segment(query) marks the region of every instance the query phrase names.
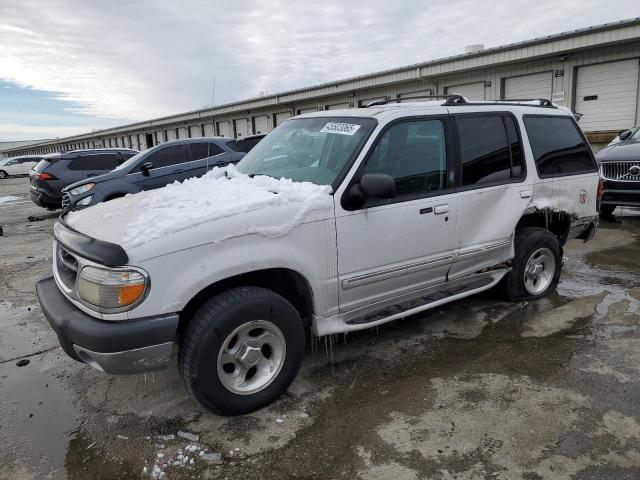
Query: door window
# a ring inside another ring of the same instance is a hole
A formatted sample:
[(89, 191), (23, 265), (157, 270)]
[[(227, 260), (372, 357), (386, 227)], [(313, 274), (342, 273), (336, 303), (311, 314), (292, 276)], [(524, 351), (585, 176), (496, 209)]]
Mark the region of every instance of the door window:
[(397, 197), (407, 197), (427, 195), (434, 191), (443, 190), (446, 186), (446, 147), (444, 126), (441, 120), (421, 120), (400, 123), (389, 128), (382, 136), (365, 164), (362, 174), (369, 173), (386, 173), (395, 179)]
[(190, 142), (189, 145), (191, 152), (191, 156), (192, 160), (197, 160), (214, 156), (223, 153), (223, 149), (216, 144), (211, 142)]
[(154, 152), (144, 159), (143, 163), (150, 162), (153, 164), (153, 168), (160, 168), (183, 163), (186, 161), (183, 145), (172, 145), (161, 148)]
[(101, 170), (110, 171), (117, 167), (122, 162), (118, 154), (119, 153), (102, 153), (98, 154), (92, 154), (82, 155), (70, 161), (68, 169), (72, 170)]
[(456, 119), (459, 135), (462, 170), (462, 184), (466, 186), (485, 183), (492, 183), (511, 180), (511, 170), (510, 149), (502, 116), (484, 116), (460, 117)]

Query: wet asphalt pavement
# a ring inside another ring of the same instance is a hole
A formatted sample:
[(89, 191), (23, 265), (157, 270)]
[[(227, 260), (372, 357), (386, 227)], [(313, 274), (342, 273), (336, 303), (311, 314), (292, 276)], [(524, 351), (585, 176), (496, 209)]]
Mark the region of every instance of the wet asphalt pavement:
[[(557, 294), (535, 302), (507, 303), (490, 292), (370, 331), (318, 340), (308, 347), (302, 371), (286, 395), (270, 407), (246, 416), (227, 418), (210, 414), (191, 401), (180, 384), (175, 366), (164, 372), (126, 377), (108, 377), (66, 357), (37, 305), (33, 284), (51, 268), (51, 227), (58, 213), (37, 208), (28, 199), (28, 179), (0, 180), (0, 301), (0, 479), (196, 478), (259, 479), (315, 478), (364, 479), (640, 479), (640, 211), (617, 211), (615, 221), (606, 221), (594, 240), (585, 244), (573, 241), (565, 249), (565, 268)], [(27, 221), (32, 215), (45, 217), (38, 221)]]

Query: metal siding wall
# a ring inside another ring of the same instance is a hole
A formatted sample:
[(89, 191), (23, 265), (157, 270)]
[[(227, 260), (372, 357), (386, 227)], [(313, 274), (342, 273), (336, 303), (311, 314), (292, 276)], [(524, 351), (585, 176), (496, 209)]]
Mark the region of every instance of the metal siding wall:
[(214, 126), (211, 122), (205, 124), (204, 127), (205, 136), (207, 137), (211, 137), (216, 136), (214, 130)]

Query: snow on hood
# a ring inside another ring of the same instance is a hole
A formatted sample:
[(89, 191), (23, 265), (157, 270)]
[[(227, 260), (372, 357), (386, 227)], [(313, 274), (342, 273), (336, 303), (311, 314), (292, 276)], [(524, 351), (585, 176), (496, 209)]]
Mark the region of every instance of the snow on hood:
[[(66, 219), (69, 225), (79, 231), (95, 238), (117, 243), (128, 249), (204, 224), (250, 212), (263, 211), (261, 225), (245, 225), (244, 231), (223, 233), (221, 237), (209, 239), (215, 241), (221, 241), (234, 236), (255, 233), (269, 237), (278, 237), (286, 235), (303, 222), (314, 211), (332, 208), (331, 187), (264, 176), (250, 177), (239, 172), (232, 164), (221, 168), (215, 168), (200, 178), (187, 179), (181, 183), (176, 182), (159, 189), (136, 194), (97, 205), (86, 210), (69, 213)], [(278, 220), (273, 226), (269, 222), (269, 212), (274, 207), (283, 205), (294, 208), (294, 214), (287, 216), (286, 220)]]

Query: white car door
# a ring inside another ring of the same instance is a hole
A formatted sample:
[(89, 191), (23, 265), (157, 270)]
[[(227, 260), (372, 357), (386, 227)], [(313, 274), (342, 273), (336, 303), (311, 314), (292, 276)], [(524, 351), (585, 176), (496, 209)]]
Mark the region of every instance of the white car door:
[(393, 123), (382, 132), (352, 182), (357, 182), (366, 173), (384, 173), (394, 178), (396, 186), (396, 196), (387, 200), (366, 199), (363, 206), (355, 209), (336, 203), (336, 223), (338, 246), (338, 264), (340, 311), (351, 318), (417, 296), (422, 289), (444, 282), (453, 259), (457, 205), (456, 195), (449, 186), (445, 129), (446, 116), (405, 120)]
[(458, 200), (459, 210), (457, 229), (456, 259), (448, 276), (449, 280), (455, 280), (509, 260), (513, 254), (513, 239), (514, 229), (531, 199), (531, 187), (527, 182), (524, 155), (515, 117), (506, 113), (492, 112), (493, 113), (452, 115), (456, 125), (460, 144), (461, 175)]

